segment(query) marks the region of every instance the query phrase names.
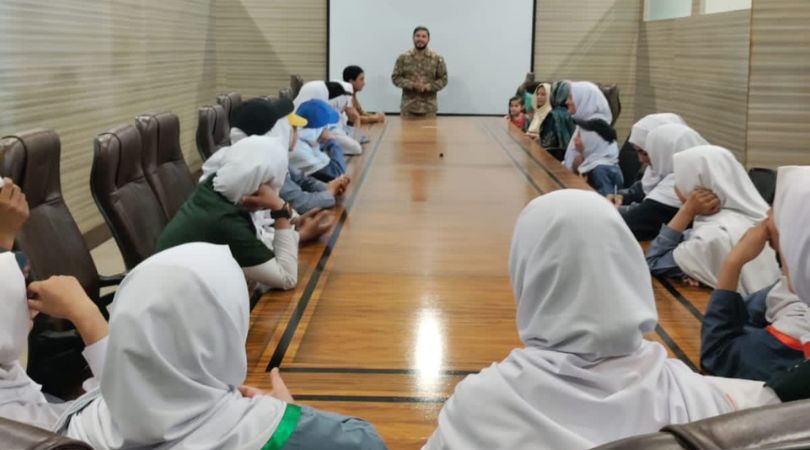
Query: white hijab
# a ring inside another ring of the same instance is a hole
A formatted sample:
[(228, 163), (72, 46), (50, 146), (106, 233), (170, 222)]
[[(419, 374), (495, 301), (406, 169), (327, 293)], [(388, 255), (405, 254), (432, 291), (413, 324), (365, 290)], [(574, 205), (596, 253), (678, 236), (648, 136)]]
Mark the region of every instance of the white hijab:
[(338, 96), (332, 99), (326, 100), (329, 105), (337, 112), (340, 114), (343, 114), (345, 109), (348, 105), (352, 97), (353, 89), (352, 85), (347, 82), (340, 82), (347, 94)]
[[(704, 145), (680, 152), (672, 156), (676, 186), (685, 197), (694, 190), (701, 187), (711, 190), (721, 201), (721, 211), (714, 215), (695, 217), (692, 230), (674, 251), (674, 258), (680, 269), (688, 275), (711, 287), (715, 287), (724, 261), (733, 248), (748, 229), (766, 219), (769, 207), (759, 194), (743, 167), (727, 149), (718, 146)], [(740, 278), (739, 291), (744, 297), (774, 284), (781, 275), (774, 251), (767, 246), (758, 257), (744, 266)]]
[(810, 208), (806, 205), (810, 199), (810, 166), (787, 166), (779, 168), (774, 203), (774, 217), (780, 236), (781, 253), (786, 265), (795, 294), (788, 289), (786, 280), (782, 279), (780, 285), (772, 290), (767, 299), (766, 319), (779, 331), (797, 339), (804, 344), (810, 341), (810, 265), (807, 260), (810, 253)]
[[(612, 120), (612, 113), (606, 98), (599, 88), (591, 82), (571, 82), (571, 93), (577, 112), (572, 116), (574, 120), (585, 121), (595, 119), (600, 119), (610, 124)], [(574, 133), (574, 137), (578, 132), (584, 147), (584, 160), (578, 169), (580, 174), (588, 173), (599, 165), (617, 165), (619, 150), (616, 142), (607, 142), (595, 132), (585, 130), (577, 126)], [(571, 170), (576, 157), (575, 140), (571, 138), (564, 159), (565, 166)]]
[(341, 95), (331, 99), (329, 97), (329, 90), (325, 81), (321, 80), (307, 82), (304, 84), (293, 102), (296, 110), (304, 102), (314, 99), (319, 99), (330, 104), (336, 111), (341, 112), (343, 108), (337, 109), (332, 101), (344, 101), (346, 105), (350, 99), (353, 92), (353, 88), (349, 82), (338, 82), (343, 88), (347, 95)]
[(680, 208), (682, 204), (675, 192), (675, 177), (673, 173), (673, 156), (677, 153), (698, 146), (709, 144), (701, 135), (686, 125), (678, 124), (668, 124), (659, 126), (649, 134), (643, 147), (648, 154), (651, 162), (651, 168), (661, 179), (653, 189), (647, 194), (647, 198), (672, 207)]
[[(646, 151), (646, 145), (648, 134), (660, 126), (668, 124), (677, 124), (686, 125), (686, 123), (679, 115), (671, 113), (659, 113), (647, 115), (632, 126), (628, 142)], [(646, 195), (649, 194), (652, 190), (663, 178), (655, 169), (648, 166), (645, 170), (642, 179), (642, 187)]]
[(29, 321), (26, 290), (24, 278), (13, 253), (8, 252), (0, 254), (0, 328), (0, 416), (14, 420), (49, 429), (55, 424), (66, 405), (49, 404), (41, 392), (41, 386), (30, 379), (18, 360), (25, 346), (29, 331)]
[[(651, 279), (640, 247), (614, 207), (594, 192), (561, 189), (533, 200), (520, 215), (513, 236), (510, 258), (510, 274), (517, 305), (517, 327), (525, 348), (516, 349), (503, 361), (463, 380), (440, 412), (438, 428), (424, 448), (435, 449), (507, 448), (512, 449), (584, 449), (627, 436), (656, 431), (667, 424), (682, 423), (729, 412), (731, 408), (720, 390), (677, 360), (669, 359), (662, 345), (642, 339), (655, 328), (657, 317)], [(608, 255), (612, 263), (605, 265), (600, 255)]]
[(303, 85), (293, 102), (296, 111), (300, 105), (305, 102), (314, 99), (319, 99), (328, 102), (329, 100), (329, 91), (325, 81), (321, 80), (307, 82)]
[[(533, 103), (535, 112), (527, 132), (532, 133), (538, 133), (541, 131), (541, 127), (548, 114), (552, 111), (551, 100), (551, 83), (540, 83), (534, 92)], [(537, 93), (541, 88), (545, 90), (547, 97), (545, 104), (541, 105), (537, 105), (536, 96), (537, 98)]]
[(288, 165), (288, 147), (283, 144), (280, 138), (265, 136), (250, 136), (229, 147), (218, 161), (219, 166), (213, 181), (213, 188), (234, 203), (240, 203), (244, 196), (255, 193), (262, 184), (268, 184), (275, 192), (279, 192), (287, 175)]
[(193, 242), (153, 255), (129, 273), (117, 291), (111, 320), (108, 353), (101, 388), (79, 400), (83, 409), (69, 417), (67, 436), (82, 440), (99, 449), (122, 449), (261, 448), (274, 432), (282, 417), (286, 404), (272, 397), (243, 398), (237, 387), (245, 381), (247, 370), (245, 348), (249, 319), (249, 300), (244, 275), (226, 247)]

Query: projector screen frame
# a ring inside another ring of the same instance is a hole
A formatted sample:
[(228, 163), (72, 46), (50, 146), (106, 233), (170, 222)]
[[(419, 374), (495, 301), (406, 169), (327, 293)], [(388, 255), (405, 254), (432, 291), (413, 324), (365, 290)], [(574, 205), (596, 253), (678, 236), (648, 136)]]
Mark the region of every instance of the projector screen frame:
[[(330, 80), (331, 64), (331, 19), (331, 6), (332, 0), (326, 0), (327, 4), (326, 15), (326, 68), (324, 80)], [(535, 54), (536, 38), (537, 16), (537, 0), (532, 0), (532, 19), (531, 44), (530, 67), (530, 72), (535, 72)], [(437, 116), (472, 117), (495, 117), (500, 115), (488, 114), (476, 114), (472, 113), (468, 114), (458, 113), (437, 113)], [(399, 116), (400, 112), (387, 112), (386, 115), (393, 116)]]

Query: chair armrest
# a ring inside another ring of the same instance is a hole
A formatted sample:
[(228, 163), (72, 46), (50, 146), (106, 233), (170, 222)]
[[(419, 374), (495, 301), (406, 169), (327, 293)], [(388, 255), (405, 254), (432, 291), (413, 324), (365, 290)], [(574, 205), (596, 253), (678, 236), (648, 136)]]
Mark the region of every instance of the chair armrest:
[(50, 449), (73, 450), (91, 450), (90, 446), (82, 442), (59, 436), (49, 431), (23, 423), (4, 418), (0, 418), (0, 441), (5, 449)]
[(120, 284), (123, 280), (126, 274), (124, 273), (109, 276), (99, 275), (99, 287), (102, 288), (116, 286)]

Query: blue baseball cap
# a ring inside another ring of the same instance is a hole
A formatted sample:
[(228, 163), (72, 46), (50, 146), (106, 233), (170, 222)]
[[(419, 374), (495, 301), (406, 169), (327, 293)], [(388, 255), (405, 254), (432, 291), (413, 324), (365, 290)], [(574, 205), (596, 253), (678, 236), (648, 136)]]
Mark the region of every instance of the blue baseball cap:
[(296, 112), (297, 115), (307, 120), (306, 128), (322, 128), (338, 122), (340, 118), (339, 114), (325, 101), (318, 99), (311, 99), (301, 104)]

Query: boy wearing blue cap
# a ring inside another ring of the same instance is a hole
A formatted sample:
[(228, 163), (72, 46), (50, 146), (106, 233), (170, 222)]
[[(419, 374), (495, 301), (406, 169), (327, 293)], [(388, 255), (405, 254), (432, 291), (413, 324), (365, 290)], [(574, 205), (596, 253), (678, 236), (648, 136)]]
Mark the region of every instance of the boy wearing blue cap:
[(299, 131), (298, 140), (294, 149), (290, 155), (290, 165), (297, 169), (322, 181), (329, 182), (345, 174), (346, 170), (345, 159), (342, 149), (332, 135), (326, 128), (331, 125), (336, 124), (339, 120), (339, 114), (322, 100), (314, 99), (302, 103), (296, 112), (297, 115), (307, 120), (307, 125)]

